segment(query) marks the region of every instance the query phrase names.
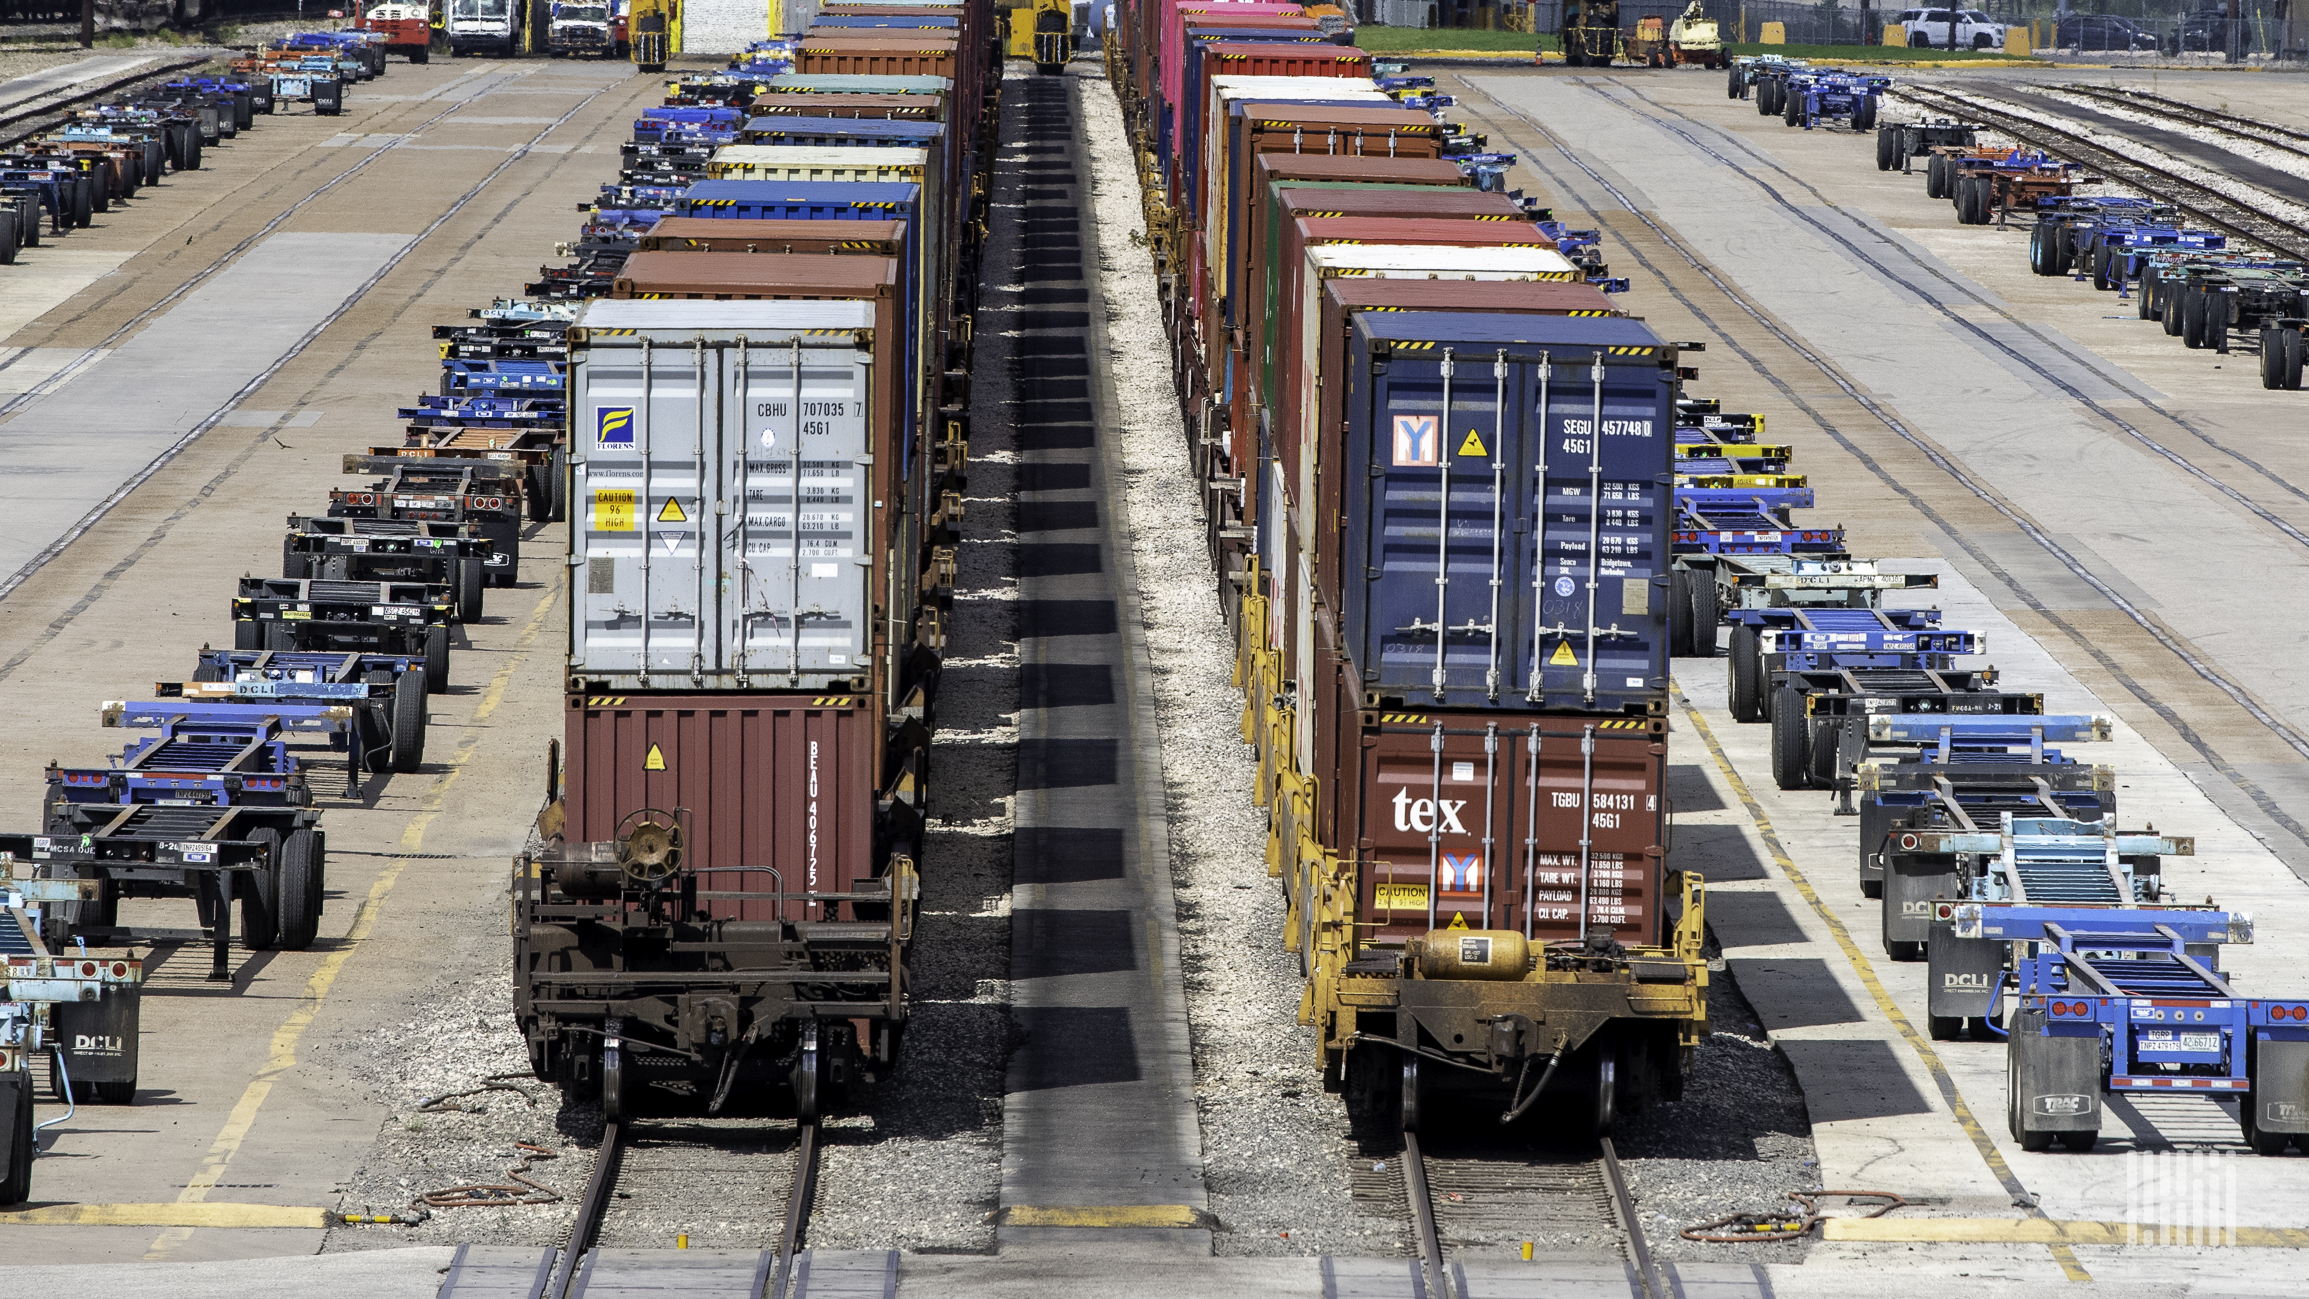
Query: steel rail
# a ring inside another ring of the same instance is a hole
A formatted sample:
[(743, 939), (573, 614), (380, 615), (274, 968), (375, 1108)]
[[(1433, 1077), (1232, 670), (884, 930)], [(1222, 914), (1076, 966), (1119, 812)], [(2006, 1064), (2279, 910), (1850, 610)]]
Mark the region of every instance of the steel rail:
[(1608, 1190), (1614, 1215), (1628, 1243), (1630, 1258), (1636, 1269), (1645, 1294), (1650, 1299), (1663, 1299), (1667, 1292), (1660, 1283), (1631, 1195), (1617, 1157), (1615, 1145), (1608, 1135), (1598, 1138), (1600, 1151), (1599, 1162)]
[(175, 73), (202, 66), (216, 60), (216, 54), (170, 60), (154, 66), (145, 67), (95, 86), (48, 98), (28, 107), (15, 107), (0, 115), (0, 133), (35, 123), (13, 135), (0, 135), (0, 147), (14, 146), (49, 129), (55, 124), (46, 119), (74, 106), (144, 82), (167, 78)]
[(1447, 1276), (1424, 1159), (1416, 1132), (1403, 1133), (1404, 1147), (1401, 1158), (1407, 1200), (1411, 1213), (1425, 1284), (1426, 1299), (1452, 1299)]
[(2303, 157), (2309, 157), (2309, 132), (2203, 107), (2147, 91), (2080, 85), (2045, 87), (2040, 93), (2066, 93), (2138, 111), (2172, 115), (2192, 124), (2290, 152)]
[(795, 1172), (778, 1249), (778, 1261), (769, 1299), (785, 1299), (794, 1262), (805, 1236), (817, 1179), (820, 1127), (815, 1121), (799, 1124)]
[(605, 1124), (596, 1163), (579, 1206), (553, 1280), (546, 1293), (548, 1299), (568, 1299), (579, 1262), (597, 1235), (617, 1181), (623, 1153), (626, 1124), (614, 1120)]
[(2309, 227), (2256, 207), (2242, 199), (2054, 125), (2020, 115), (1976, 99), (1958, 97), (1923, 87), (1902, 87), (1890, 92), (1931, 111), (1959, 113), (1982, 121), (2019, 142), (2105, 173), (2112, 179), (2169, 201), (2202, 222), (2233, 236), (2260, 244), (2286, 257), (2309, 260)]

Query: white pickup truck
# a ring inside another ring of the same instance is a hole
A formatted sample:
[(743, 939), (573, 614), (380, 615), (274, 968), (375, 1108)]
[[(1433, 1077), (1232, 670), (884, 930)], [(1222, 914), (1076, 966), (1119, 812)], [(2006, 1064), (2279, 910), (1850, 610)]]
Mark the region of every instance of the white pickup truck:
[(549, 51), (554, 56), (592, 55), (605, 58), (614, 56), (615, 45), (611, 32), (609, 7), (606, 3), (557, 3), (552, 6), (549, 30)]

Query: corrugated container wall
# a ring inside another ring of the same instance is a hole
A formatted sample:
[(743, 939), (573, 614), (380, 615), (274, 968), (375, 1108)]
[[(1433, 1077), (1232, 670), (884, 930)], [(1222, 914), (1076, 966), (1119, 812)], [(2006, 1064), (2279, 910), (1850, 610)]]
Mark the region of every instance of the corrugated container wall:
[(1647, 713), (1665, 706), (1676, 353), (1635, 319), (1358, 313), (1349, 347), (1346, 463), (1368, 469), (1344, 494), (1345, 552), (1339, 573), (1346, 646), (1367, 694), (1404, 698), (1407, 706), (1525, 707)]
[(590, 692), (777, 689), (845, 691), (876, 675), (876, 644), (904, 635), (877, 636), (875, 610), (889, 599), (884, 559), (896, 543), (876, 508), (877, 457), (889, 458), (895, 411), (877, 408), (872, 342), (875, 307), (865, 302), (595, 302), (572, 329), (569, 382), (573, 453), (572, 570), (578, 584), (567, 671)]
[[(565, 713), (567, 835), (573, 842), (615, 840), (624, 817), (643, 808), (685, 812), (684, 865), (707, 891), (849, 892), (884, 871), (873, 824), (882, 741), (879, 712), (865, 698), (753, 695), (569, 696)], [(724, 919), (777, 920), (772, 903), (709, 902), (707, 909)], [(787, 903), (787, 921), (850, 919), (833, 905)]]

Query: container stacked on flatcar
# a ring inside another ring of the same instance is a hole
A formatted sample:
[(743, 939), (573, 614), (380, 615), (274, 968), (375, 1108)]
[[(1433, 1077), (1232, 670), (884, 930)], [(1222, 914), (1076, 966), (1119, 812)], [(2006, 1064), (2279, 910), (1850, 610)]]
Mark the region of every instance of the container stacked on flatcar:
[(517, 1004), (539, 1076), (600, 1094), (610, 1114), (679, 1093), (717, 1111), (737, 1096), (786, 1096), (805, 1119), (893, 1065), (907, 1016), (904, 954), (912, 929), (933, 712), (960, 525), (973, 287), (1000, 59), (990, 4), (889, 1), (824, 7), (819, 27), (744, 56), (741, 76), (683, 79), (674, 102), (636, 125), (637, 153), (588, 223), (615, 209), (631, 238), (589, 278), (589, 296), (568, 329), (571, 448), (567, 724), (536, 851), (517, 875)]
[(1670, 533), (1680, 349), (1612, 307), (1592, 232), (1568, 231), (1519, 196), (1496, 192), (1505, 161), (1438, 114), (1449, 98), (1324, 37), (1296, 6), (1143, 0), (1126, 10), (1108, 66), (1135, 135), (1189, 439), (1208, 505), (1212, 557), (1238, 638), (1245, 734), (1259, 754), (1257, 798), (1270, 811), (1269, 865), (1289, 898), (1284, 944), (1302, 957), (1302, 1020), (1316, 1027), (1326, 1080), (1364, 1114), (1413, 1126), (1443, 1110), (1544, 1111), (1608, 1129), (1615, 1115), (1680, 1093), (1683, 1061), (1706, 1027), (1700, 879), (1665, 862)]

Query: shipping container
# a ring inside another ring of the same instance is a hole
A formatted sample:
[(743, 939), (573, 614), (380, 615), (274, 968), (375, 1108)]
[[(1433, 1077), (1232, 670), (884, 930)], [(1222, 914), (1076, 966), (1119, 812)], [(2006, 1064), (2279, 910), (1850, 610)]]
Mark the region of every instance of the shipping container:
[[(705, 890), (847, 895), (885, 869), (873, 819), (885, 761), (880, 712), (868, 697), (765, 694), (569, 695), (565, 712), (565, 836), (574, 841), (614, 841), (628, 815), (647, 808), (685, 811), (683, 867)], [(706, 902), (703, 908), (718, 918), (796, 922), (858, 920), (854, 901)]]
[(1253, 160), (1263, 154), (1373, 156), (1396, 158), (1434, 158), (1441, 146), (1440, 127), (1424, 113), (1388, 107), (1360, 107), (1327, 102), (1276, 102), (1262, 97), (1229, 100), (1224, 90), (1215, 92), (1213, 130), (1208, 133), (1209, 149), (1200, 237), (1209, 282), (1201, 286), (1207, 373), (1214, 392), (1224, 388), (1225, 327), (1237, 325), (1226, 296), (1232, 293), (1233, 241), (1247, 229)]
[[(1216, 17), (1190, 21), (1182, 36), (1180, 83), (1185, 95), (1203, 84), (1201, 73), (1205, 54), (1212, 45), (1286, 43), (1305, 46), (1329, 44), (1315, 24), (1304, 17), (1264, 16), (1252, 18)], [(1198, 113), (1181, 105), (1174, 106), (1170, 119), (1171, 129), (1159, 143), (1173, 150), (1188, 137)]]
[(1523, 712), (1465, 713), (1366, 708), (1336, 716), (1336, 767), (1321, 782), (1340, 791), (1338, 852), (1360, 866), (1361, 938), (1367, 945), (1390, 946), (1440, 927), (1515, 931), (1536, 942), (1577, 941), (1599, 931), (1628, 946), (1656, 946), (1663, 941), (1666, 725), (1662, 718), (1616, 718)]
[(941, 75), (806, 75), (789, 73), (771, 77), (765, 83), (772, 97), (803, 94), (828, 94), (880, 96), (892, 95), (923, 96), (944, 100), (954, 91), (951, 79)]
[(796, 147), (929, 149), (943, 152), (944, 123), (844, 116), (777, 116), (750, 118), (739, 135), (743, 144)]
[[(1387, 111), (1402, 111), (1369, 79), (1367, 62), (1355, 73), (1356, 63), (1328, 61), (1329, 55), (1301, 62), (1298, 71), (1259, 75), (1241, 71), (1242, 61), (1221, 62), (1215, 53), (1211, 66), (1230, 70), (1217, 77), (1203, 77), (1194, 100), (1182, 109), (1180, 130), (1173, 147), (1179, 163), (1170, 177), (1172, 201), (1198, 229), (1208, 217), (1208, 191), (1216, 179), (1207, 173), (1224, 152), (1225, 132), (1218, 131), (1216, 140), (1206, 139), (1206, 123), (1215, 128), (1224, 124), (1231, 106), (1243, 102), (1320, 103), (1343, 107), (1358, 106)], [(1273, 48), (1335, 52), (1336, 46), (1316, 44), (1301, 47), (1277, 46)], [(1220, 44), (1209, 47), (1215, 51), (1261, 48), (1257, 45)]]
[(905, 223), (897, 221), (728, 220), (688, 217), (663, 217), (638, 239), (638, 251), (680, 251), (769, 253), (853, 253), (877, 256), (905, 256)]
[(1677, 382), (1675, 349), (1634, 319), (1365, 312), (1355, 316), (1345, 371), (1347, 441), (1342, 461), (1368, 470), (1344, 490), (1339, 589), (1323, 593), (1341, 617), (1344, 646), (1366, 692), (1423, 706), (1528, 707), (1642, 714), (1664, 711), (1673, 500), (1672, 447)]
[(888, 657), (910, 637), (889, 556), (910, 554), (876, 492), (894, 454), (898, 413), (879, 405), (873, 338), (876, 305), (868, 302), (594, 302), (568, 332), (572, 459), (571, 566), (583, 584), (571, 623), (567, 674), (581, 693), (777, 689), (876, 694), (886, 699), (898, 683)]
[(937, 184), (931, 161), (937, 156), (927, 149), (907, 148), (800, 147), (739, 144), (722, 147), (707, 164), (708, 179), (766, 180), (818, 183), (892, 183)]
[(1143, 6), (1151, 21), (1158, 25), (1148, 51), (1160, 48), (1159, 56), (1149, 60), (1150, 81), (1140, 89), (1151, 101), (1157, 115), (1155, 130), (1158, 157), (1166, 157), (1177, 125), (1177, 107), (1194, 83), (1185, 80), (1185, 31), (1190, 21), (1219, 17), (1242, 19), (1263, 18), (1305, 21), (1301, 5), (1264, 2), (1178, 4), (1175, 0), (1159, 0)]
[[(1266, 156), (1256, 158), (1242, 228), (1230, 238), (1230, 322), (1244, 331), (1239, 343), (1251, 368), (1252, 402), (1257, 403), (1271, 384), (1272, 342), (1276, 325), (1267, 304), (1278, 300), (1268, 286), (1276, 268), (1288, 264), (1280, 260), (1282, 228), (1297, 217), (1391, 217), (1469, 220), (1528, 221), (1516, 202), (1505, 195), (1452, 186), (1362, 182), (1327, 185), (1292, 179), (1274, 179)], [(1279, 219), (1268, 221), (1270, 211)]]
[[(943, 97), (919, 94), (798, 93), (776, 93), (754, 97), (747, 110), (754, 116), (814, 116), (872, 118), (913, 121), (941, 121)], [(933, 79), (945, 85), (944, 78)]]
[(954, 77), (957, 49), (951, 41), (942, 45), (933, 37), (858, 37), (813, 35), (798, 41), (795, 52), (796, 65), (803, 76), (845, 75), (882, 77), (893, 76)]

